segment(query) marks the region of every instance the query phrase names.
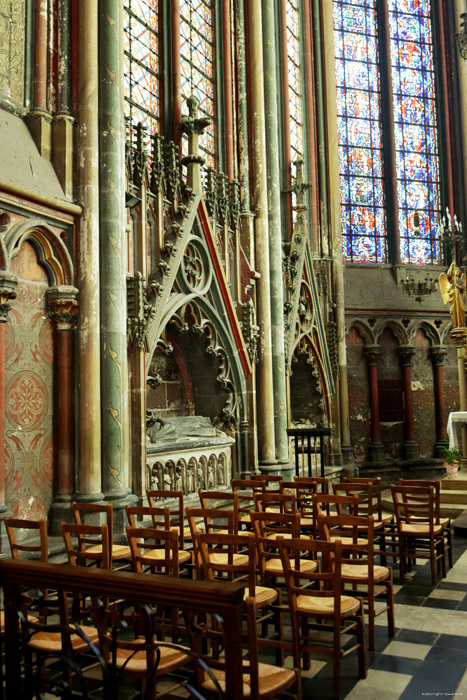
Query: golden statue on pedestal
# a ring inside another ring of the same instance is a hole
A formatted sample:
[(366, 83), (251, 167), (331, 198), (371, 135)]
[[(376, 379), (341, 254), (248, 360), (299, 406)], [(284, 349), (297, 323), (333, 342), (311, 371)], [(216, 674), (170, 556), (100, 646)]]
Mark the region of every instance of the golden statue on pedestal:
[(464, 302), (466, 292), (467, 282), (466, 274), (462, 272), (453, 261), (446, 273), (441, 273), (439, 279), (439, 284), (442, 297), (444, 304), (450, 302), (450, 310), (452, 329), (461, 328), (466, 328), (466, 318)]

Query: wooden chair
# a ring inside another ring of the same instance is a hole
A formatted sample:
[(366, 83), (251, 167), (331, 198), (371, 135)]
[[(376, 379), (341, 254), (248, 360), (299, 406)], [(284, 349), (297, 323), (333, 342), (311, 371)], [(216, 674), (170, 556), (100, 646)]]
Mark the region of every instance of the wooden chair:
[[(104, 515), (107, 528), (111, 561), (129, 559), (130, 557), (130, 551), (128, 545), (114, 544), (113, 539), (113, 508), (111, 503), (105, 504), (84, 503), (76, 501), (72, 503), (72, 510), (76, 524), (100, 524), (99, 521), (100, 516)], [(92, 545), (94, 551), (99, 551), (100, 544)], [(86, 522), (82, 522), (84, 517)]]
[(422, 487), (390, 485), (394, 504), (399, 545), (400, 579), (404, 580), (406, 570), (410, 570), (410, 563), (418, 558), (430, 560), (431, 568), (432, 586), (436, 585), (436, 569), (441, 569), (442, 577), (446, 576), (445, 549), (445, 539), (442, 525), (440, 521), (440, 510), (433, 486)]
[(262, 491), (280, 491), (281, 489), (280, 485), (283, 479), (282, 475), (274, 474), (275, 475), (267, 474), (262, 474), (254, 472), (250, 474), (250, 479), (256, 481), (260, 482), (262, 485)]
[[(165, 531), (172, 530), (176, 532), (178, 539), (178, 563), (187, 565), (191, 564), (192, 556), (191, 551), (180, 548), (180, 533), (178, 525), (173, 529), (169, 507), (133, 506), (127, 505), (126, 509), (129, 525), (131, 529), (138, 529), (137, 518), (142, 519), (152, 519), (152, 529)], [(131, 549), (131, 544), (129, 541), (130, 547), (130, 552), (133, 563), (133, 568), (135, 571), (135, 559), (134, 550)], [(149, 529), (147, 526), (139, 529)], [(140, 537), (145, 537), (142, 533)], [(182, 572), (186, 574), (186, 569)], [(127, 537), (128, 535), (128, 527), (127, 529)]]
[[(342, 563), (341, 574), (344, 593), (348, 590), (350, 595), (358, 589), (358, 594), (366, 599), (366, 606), (365, 611), (368, 615), (369, 643), (369, 650), (375, 650), (375, 618), (382, 613), (387, 612), (388, 635), (392, 638), (395, 634), (393, 583), (391, 567), (374, 565), (374, 516), (363, 517), (355, 516), (323, 516), (319, 518), (320, 537), (331, 542), (331, 531), (334, 541), (340, 540), (346, 542), (342, 546)], [(384, 607), (376, 609), (375, 600), (384, 599)], [(361, 531), (365, 531), (367, 541), (363, 541), (360, 536)]]
[[(436, 502), (441, 508), (441, 482), (437, 480), (415, 480), (399, 479), (399, 485), (406, 486), (424, 487), (433, 486)], [(448, 516), (441, 516), (439, 521), (442, 526), (445, 540), (445, 549), (448, 555), (448, 565), (451, 569), (453, 565), (452, 544), (452, 537), (451, 520)]]
[[(301, 685), (301, 675), (298, 669), (289, 669), (274, 665), (259, 662), (257, 630), (257, 613), (255, 599), (248, 595), (245, 599), (245, 606), (247, 625), (247, 646), (242, 668), (238, 670), (242, 675), (244, 694), (250, 700), (266, 700), (278, 696), (284, 691), (294, 686), (296, 700), (301, 700), (302, 696)], [(226, 667), (229, 662), (228, 658), (220, 658), (216, 652), (222, 643), (223, 635), (228, 634), (228, 630), (219, 630), (218, 617), (209, 616), (201, 623), (195, 620), (187, 626), (191, 648), (200, 654), (210, 639), (218, 640), (217, 644), (210, 643), (207, 647), (211, 649), (210, 657), (203, 656), (204, 665), (196, 664), (195, 669), (196, 686), (202, 694), (211, 693), (216, 697), (220, 697), (219, 688), (223, 697), (228, 690), (226, 683)]]
[[(22, 558), (21, 553), (27, 553), (30, 559), (35, 554), (41, 561), (48, 562), (48, 549), (47, 522), (45, 519), (35, 520), (14, 518), (6, 517), (4, 521), (11, 551), (12, 558), (17, 559)], [(18, 542), (16, 538), (18, 531), (27, 531), (28, 533), (39, 535), (38, 541), (32, 542), (28, 539), (23, 542)]]
[(239, 510), (239, 497), (238, 492), (234, 490), (230, 492), (218, 491), (210, 491), (199, 489), (199, 496), (201, 508), (208, 509), (217, 508), (224, 511), (227, 510), (232, 510), (234, 515), (234, 528), (237, 532), (239, 528), (239, 519), (240, 515)]
[[(341, 564), (342, 558), (342, 543), (338, 541), (333, 542), (303, 538), (287, 540), (279, 538), (278, 542), (284, 570), (292, 631), (294, 667), (301, 668), (302, 661), (305, 669), (310, 667), (310, 655), (314, 653), (325, 653), (333, 658), (333, 697), (339, 699), (341, 658), (356, 650), (358, 654), (359, 675), (362, 679), (366, 677), (366, 657), (363, 602), (361, 598), (342, 594)], [(320, 565), (311, 570), (303, 571), (299, 565), (305, 552), (320, 561)], [(356, 634), (356, 643), (349, 648), (342, 648), (342, 637), (350, 634)], [(332, 633), (331, 647), (323, 646), (323, 632)], [(318, 632), (314, 636), (310, 635), (310, 627)], [(315, 619), (316, 623), (309, 625), (309, 618)]]
[(318, 485), (312, 482), (305, 483), (297, 479), (292, 482), (281, 482), (281, 488), (283, 493), (287, 493), (293, 495), (296, 500), (296, 506), (300, 513), (300, 521), (302, 534), (314, 536), (315, 532), (315, 521), (313, 515), (313, 503), (312, 496), (318, 492)]
[(156, 611), (147, 605), (135, 604), (131, 610), (115, 605), (110, 606), (103, 599), (93, 598), (96, 624), (98, 629), (100, 651), (105, 662), (114, 670), (109, 676), (112, 686), (107, 688), (106, 700), (121, 697), (118, 686), (124, 677), (136, 679), (140, 685), (140, 697), (146, 700), (155, 700), (157, 696), (156, 687), (157, 679), (171, 673), (189, 661), (189, 651), (182, 648), (155, 638), (156, 620), (155, 622)]
[(356, 495), (349, 496), (345, 496), (333, 494), (317, 493), (312, 495), (313, 509), (313, 538), (319, 538), (319, 515), (357, 515), (358, 511), (358, 499)]
[(149, 507), (165, 507), (164, 505), (168, 499), (173, 499), (175, 503), (175, 507), (169, 506), (170, 522), (170, 528), (177, 527), (179, 531), (179, 550), (185, 550), (187, 547), (185, 540), (191, 541), (191, 534), (188, 525), (185, 526), (184, 494), (182, 490), (155, 490), (147, 489), (146, 493), (148, 501)]
[[(108, 528), (106, 524), (98, 525), (88, 525), (82, 524), (61, 522), (60, 527), (64, 542), (69, 563), (73, 566), (89, 566), (97, 564), (99, 568), (108, 569), (112, 568), (109, 543)], [(73, 543), (76, 537), (76, 547)]]
[(214, 508), (198, 508), (186, 507), (186, 515), (192, 536), (194, 563), (198, 578), (203, 580), (204, 576), (204, 569), (201, 554), (197, 546), (196, 533), (201, 532), (208, 534), (238, 534), (238, 530), (236, 526), (236, 519), (233, 510), (222, 510)]
[[(252, 511), (250, 515), (255, 535), (259, 570), (262, 585), (268, 587), (272, 585), (277, 588), (277, 579), (284, 576), (283, 566), (278, 547), (277, 537), (296, 539), (300, 538), (300, 516), (299, 512), (291, 513), (277, 513)], [(299, 562), (303, 570), (314, 570), (317, 565), (313, 559), (304, 559)], [(279, 588), (280, 600), (282, 600)]]
[(176, 529), (168, 530), (156, 528), (130, 527), (125, 528), (131, 552), (133, 571), (140, 573), (148, 571), (165, 575), (179, 577), (179, 562), (178, 533)]
[[(355, 484), (361, 483), (366, 485), (371, 484), (373, 501), (372, 508), (372, 514), (375, 518), (377, 524), (375, 528), (375, 545), (378, 545), (378, 553), (381, 559), (386, 559), (392, 557), (395, 563), (398, 557), (397, 552), (395, 526), (395, 514), (383, 511), (382, 502), (382, 486), (381, 477), (371, 477), (344, 477), (341, 482)], [(364, 515), (360, 509), (359, 514)], [(388, 542), (392, 545), (388, 548)]]

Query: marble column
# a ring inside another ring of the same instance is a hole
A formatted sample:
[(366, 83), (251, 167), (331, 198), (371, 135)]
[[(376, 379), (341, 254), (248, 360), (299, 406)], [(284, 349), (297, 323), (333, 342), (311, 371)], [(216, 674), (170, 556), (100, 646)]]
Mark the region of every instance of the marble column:
[(274, 396), (272, 352), (270, 292), (270, 276), (269, 272), (270, 260), (268, 223), (267, 156), (265, 130), (264, 74), (261, 0), (251, 0), (248, 4), (250, 66), (250, 92), (253, 173), (251, 173), (252, 191), (252, 208), (254, 215), (256, 268), (260, 276), (257, 281), (257, 301), (258, 323), (260, 330), (258, 371), (258, 395), (259, 399), (258, 418), (260, 433), (259, 458), (259, 466), (265, 470), (276, 464), (274, 412)]
[(59, 0), (58, 7), (58, 75), (57, 98), (57, 109), (52, 122), (52, 161), (54, 168), (64, 192), (70, 199), (73, 195), (73, 155), (74, 119), (72, 115), (71, 97), (72, 81), (71, 21), (71, 11), (70, 0)]
[(73, 379), (74, 341), (78, 311), (78, 290), (70, 286), (48, 287), (46, 298), (54, 324), (54, 361), (58, 390), (54, 394), (55, 403), (54, 408), (55, 424), (54, 439), (53, 490), (53, 499), (49, 513), (49, 528), (52, 534), (60, 534), (59, 524), (61, 520), (71, 521), (71, 503), (74, 491), (75, 430), (74, 421), (74, 383)]
[(125, 199), (125, 163), (123, 77), (123, 4), (112, 0), (100, 0), (99, 6), (99, 236), (100, 240), (99, 257), (101, 352), (101, 395), (102, 487), (106, 500), (118, 501), (127, 497), (130, 492), (129, 483), (129, 413), (127, 383), (127, 308), (126, 277), (128, 269), (127, 254)]
[(429, 353), (433, 365), (434, 377), (434, 400), (436, 427), (436, 435), (435, 456), (439, 457), (443, 457), (443, 453), (441, 447), (447, 447), (449, 444), (447, 433), (447, 423), (444, 384), (444, 360), (447, 354), (447, 350), (445, 346), (430, 346)]
[(398, 346), (398, 352), (402, 370), (403, 380), (404, 404), (405, 409), (404, 414), (404, 442), (402, 446), (402, 457), (405, 459), (415, 459), (419, 456), (418, 446), (414, 439), (415, 430), (413, 412), (413, 401), (411, 379), (411, 360), (414, 353), (414, 346)]
[(378, 358), (381, 353), (380, 347), (376, 345), (368, 345), (364, 347), (364, 353), (366, 357), (368, 366), (369, 376), (370, 404), (371, 436), (371, 440), (369, 448), (369, 460), (373, 462), (380, 462), (384, 460), (384, 447), (381, 441), (380, 427), (379, 408), (378, 377)]
[(99, 155), (98, 107), (99, 63), (98, 40), (98, 4), (93, 0), (81, 0), (78, 27), (78, 98), (77, 121), (77, 150), (80, 155), (77, 161), (77, 197), (83, 211), (80, 219), (77, 239), (77, 265), (76, 278), (79, 295), (80, 310), (78, 322), (78, 443), (79, 459), (78, 482), (79, 500), (96, 501), (103, 498), (101, 480), (101, 408), (99, 268)]
[(277, 108), (278, 100), (277, 90), (278, 78), (276, 72), (277, 58), (276, 51), (275, 2), (271, 0), (262, 0), (264, 69), (266, 78), (264, 92), (266, 124), (268, 206), (270, 299), (271, 311), (272, 362), (274, 398), (275, 447), (279, 470), (289, 467), (289, 456), (287, 430), (287, 395), (284, 338), (285, 334), (284, 321), (284, 306), (281, 222), (280, 158), (278, 112)]
[[(0, 521), (7, 517), (13, 515), (7, 509), (5, 502), (5, 405), (5, 387), (6, 333), (6, 325), (11, 308), (10, 301), (16, 298), (16, 294), (17, 278), (9, 272), (2, 270), (0, 273)], [(4, 528), (0, 528), (0, 552), (10, 551)]]

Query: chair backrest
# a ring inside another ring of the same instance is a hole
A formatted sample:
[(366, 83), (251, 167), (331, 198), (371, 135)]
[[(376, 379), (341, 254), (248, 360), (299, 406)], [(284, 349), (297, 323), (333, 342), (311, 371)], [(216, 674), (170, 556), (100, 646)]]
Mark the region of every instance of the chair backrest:
[(300, 538), (300, 513), (297, 511), (293, 513), (276, 513), (265, 511), (251, 511), (250, 516), (256, 540), (256, 545), (258, 562), (258, 566), (263, 584), (266, 579), (266, 572), (268, 560), (279, 558), (277, 539), (284, 536), (294, 538)]
[(253, 493), (257, 492), (261, 492), (265, 490), (264, 484), (261, 480), (249, 479), (232, 479), (231, 484), (232, 490), (247, 490)]
[(373, 504), (373, 514), (380, 522), (382, 519), (382, 482), (381, 477), (362, 477), (343, 477), (342, 482), (345, 483), (356, 483), (371, 484), (372, 488)]
[(331, 516), (321, 515), (318, 520), (319, 524), (320, 539), (331, 541), (341, 541), (342, 547), (342, 563), (368, 567), (367, 580), (372, 586), (374, 575), (374, 516), (355, 516), (343, 515)]
[(109, 549), (111, 552), (113, 541), (113, 508), (111, 503), (102, 504), (78, 502), (74, 501), (72, 504), (72, 511), (76, 524), (100, 525), (101, 521), (98, 515), (104, 515), (107, 527), (108, 535)]
[(345, 482), (341, 483), (333, 483), (333, 490), (336, 495), (345, 496), (356, 496), (358, 500), (358, 515), (367, 515), (365, 516), (377, 515), (377, 505), (374, 505), (373, 492), (373, 485), (368, 482)]
[(203, 578), (204, 574), (202, 560), (195, 536), (198, 531), (203, 531), (208, 534), (213, 534), (219, 532), (226, 534), (237, 534), (236, 519), (233, 510), (222, 510), (214, 508), (198, 508), (186, 507), (186, 514), (193, 542), (194, 561), (199, 578)]
[(131, 552), (134, 571), (141, 573), (149, 570), (153, 573), (163, 574), (171, 576), (179, 577), (179, 546), (177, 529), (141, 528), (132, 526), (125, 528)]
[[(45, 519), (37, 520), (13, 518), (6, 517), (4, 521), (12, 555), (12, 558), (17, 559), (21, 558), (20, 553), (22, 552), (30, 554), (38, 554), (41, 561), (48, 562), (48, 556), (47, 522)], [(27, 541), (18, 543), (16, 537), (18, 531), (27, 531), (39, 535), (39, 541), (32, 542), (28, 539)]]
[(184, 494), (183, 490), (155, 490), (147, 489), (146, 493), (148, 501), (149, 507), (163, 507), (164, 502), (168, 499), (174, 500), (175, 506), (169, 505), (170, 518), (170, 527), (178, 527), (179, 531), (179, 548), (184, 549)]
[[(74, 566), (80, 565), (87, 566), (94, 564), (98, 564), (101, 568), (107, 569), (111, 569), (111, 553), (109, 542), (108, 528), (107, 524), (95, 525), (91, 525), (61, 522), (60, 527), (64, 540), (69, 563)], [(73, 538), (77, 538), (77, 546), (73, 545)]]
[(152, 527), (157, 529), (161, 528), (166, 530), (171, 529), (170, 511), (168, 507), (132, 506), (127, 505), (125, 508), (130, 528), (137, 528), (137, 520), (146, 518), (147, 519), (151, 518), (152, 522)]
[(254, 596), (256, 587), (256, 556), (255, 537), (253, 533), (239, 535), (217, 534), (211, 535), (197, 531), (196, 535), (203, 566), (205, 579), (211, 581), (244, 582), (248, 587), (248, 594)]
[(297, 509), (296, 496), (292, 494), (277, 492), (267, 492), (263, 493), (255, 493), (253, 496), (256, 510), (261, 512), (270, 511), (284, 513), (294, 513)]
[(201, 508), (207, 509), (212, 508), (216, 508), (222, 510), (232, 510), (234, 514), (234, 526), (236, 532), (238, 530), (239, 508), (239, 496), (238, 491), (234, 490), (230, 492), (218, 491), (209, 491), (201, 489), (199, 491), (199, 496)]
[(441, 488), (441, 482), (437, 480), (425, 480), (405, 479), (399, 478), (399, 486), (418, 487), (427, 487), (432, 486), (434, 490), (435, 499), (440, 500)]
[(329, 477), (307, 477), (295, 476), (294, 481), (301, 484), (306, 485), (308, 484), (311, 491), (312, 490), (316, 493), (320, 492), (323, 493), (329, 493)]
[[(339, 624), (340, 611), (342, 544), (339, 540), (331, 542), (326, 540), (315, 540), (311, 538), (296, 538), (290, 539), (278, 538), (278, 545), (282, 562), (291, 616), (297, 617), (297, 596), (308, 596), (328, 598), (334, 598), (334, 605), (331, 609), (335, 623)], [(314, 569), (306, 569), (300, 566), (300, 558), (308, 555), (319, 562), (319, 566)], [(323, 615), (326, 609), (323, 605)], [(306, 602), (302, 607), (306, 608)]]
[(439, 525), (440, 517), (440, 504), (435, 495), (435, 490), (432, 485), (426, 486), (401, 486), (391, 485), (391, 490), (392, 494), (397, 525), (399, 529), (405, 523), (425, 523), (432, 532), (435, 525)]

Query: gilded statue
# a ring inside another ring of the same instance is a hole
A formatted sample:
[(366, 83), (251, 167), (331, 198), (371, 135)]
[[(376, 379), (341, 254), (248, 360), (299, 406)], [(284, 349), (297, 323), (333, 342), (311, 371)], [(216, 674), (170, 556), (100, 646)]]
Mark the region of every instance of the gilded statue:
[(446, 273), (441, 273), (439, 280), (440, 290), (444, 304), (450, 302), (450, 311), (452, 328), (465, 328), (466, 324), (466, 319), (464, 302), (467, 284), (466, 274), (462, 272), (453, 261)]

